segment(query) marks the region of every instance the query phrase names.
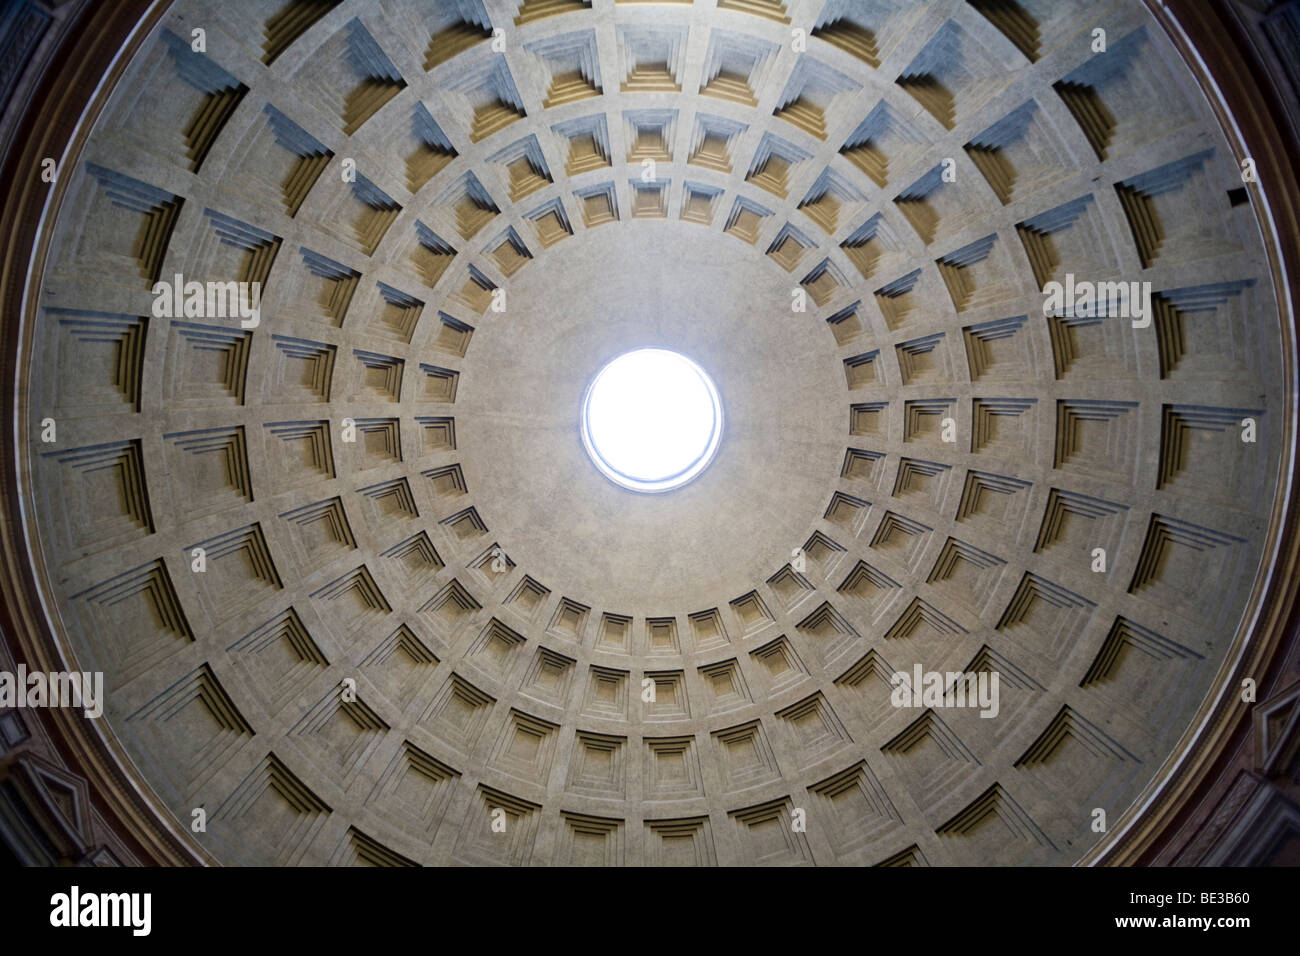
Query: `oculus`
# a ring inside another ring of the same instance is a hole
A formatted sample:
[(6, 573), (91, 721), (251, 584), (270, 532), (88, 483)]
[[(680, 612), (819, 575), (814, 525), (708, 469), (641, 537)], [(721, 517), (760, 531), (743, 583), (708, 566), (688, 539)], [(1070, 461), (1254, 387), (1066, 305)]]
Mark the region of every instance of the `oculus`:
[(695, 363), (679, 353), (659, 348), (642, 348), (622, 354), (606, 364), (593, 379), (584, 396), (581, 413), (581, 437), (587, 453), (604, 476), (624, 488), (643, 493), (662, 493), (681, 487), (701, 474), (714, 459), (723, 430), (723, 414), (719, 393), (709, 376)]

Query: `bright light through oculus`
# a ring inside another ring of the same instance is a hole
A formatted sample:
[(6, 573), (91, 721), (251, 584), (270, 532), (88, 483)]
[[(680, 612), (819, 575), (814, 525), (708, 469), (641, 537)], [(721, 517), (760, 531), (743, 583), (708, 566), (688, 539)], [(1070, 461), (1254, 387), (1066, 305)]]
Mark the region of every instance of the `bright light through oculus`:
[(588, 453), (604, 475), (625, 488), (645, 492), (664, 492), (684, 485), (705, 470), (716, 452), (722, 432), (723, 418), (718, 392), (705, 372), (684, 356), (668, 350), (648, 348), (625, 353), (606, 364), (587, 389), (582, 411), (582, 437)]

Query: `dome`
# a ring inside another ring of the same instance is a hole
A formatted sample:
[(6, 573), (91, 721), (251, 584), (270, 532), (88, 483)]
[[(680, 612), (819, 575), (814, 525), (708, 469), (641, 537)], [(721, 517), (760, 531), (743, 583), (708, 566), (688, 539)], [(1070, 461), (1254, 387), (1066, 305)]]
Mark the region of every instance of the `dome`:
[(118, 34), (122, 57), (72, 131), (37, 224), (17, 347), (14, 486), (29, 611), (58, 669), (103, 674), (102, 714), (87, 733), (138, 795), (149, 854), (212, 864), (799, 865), (1073, 865), (1121, 854), (1234, 699), (1266, 623), (1281, 614), (1295, 436), (1292, 309), (1268, 192), (1182, 34), (1142, 3), (507, 0), (176, 3)]

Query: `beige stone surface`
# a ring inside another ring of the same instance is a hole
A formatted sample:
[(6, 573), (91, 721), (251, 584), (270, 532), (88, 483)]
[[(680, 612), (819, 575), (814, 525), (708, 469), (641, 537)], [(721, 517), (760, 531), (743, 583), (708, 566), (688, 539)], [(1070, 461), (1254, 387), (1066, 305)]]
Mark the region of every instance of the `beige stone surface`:
[[(505, 43), (498, 54), (466, 4), (344, 0), (291, 36), (284, 26), (313, 5), (180, 2), (131, 64), (72, 171), (45, 280), (31, 370), (30, 518), (53, 612), (83, 667), (106, 672), (107, 720), (180, 821), (204, 806), (211, 825), (195, 838), (224, 863), (786, 864), (1068, 864), (1096, 845), (1092, 809), (1116, 819), (1160, 769), (1211, 686), (1255, 588), (1285, 446), (1276, 304), (1238, 164), (1186, 67), (1137, 2), (1026, 4), (1034, 31), (993, 4), (769, 2), (486, 2), (482, 11)], [(649, 344), (681, 350), (715, 379), (728, 419), (718, 457), (698, 481), (667, 495), (637, 496), (603, 479), (583, 452), (577, 425), (583, 389), (610, 357)], [(247, 331), (227, 317), (153, 317), (151, 282), (178, 274), (201, 281), (264, 281), (261, 324)], [(890, 707), (889, 673), (925, 669), (1000, 673), (1000, 715)], [(1043, 284), (1078, 279), (1152, 283), (1154, 321), (1043, 316)], [(206, 55), (185, 53), (193, 28), (206, 29)], [(1240, 442), (1241, 418), (1257, 420), (1258, 442)], [(42, 418), (57, 421), (57, 442), (39, 441)]]

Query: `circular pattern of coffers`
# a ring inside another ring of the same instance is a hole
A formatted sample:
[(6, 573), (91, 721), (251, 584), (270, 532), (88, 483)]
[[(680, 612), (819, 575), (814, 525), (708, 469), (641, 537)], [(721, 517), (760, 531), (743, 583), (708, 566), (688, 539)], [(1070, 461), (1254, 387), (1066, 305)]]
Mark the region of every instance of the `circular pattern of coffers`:
[[(203, 807), (208, 827), (193, 838), (223, 863), (837, 864), (1072, 863), (1097, 844), (1096, 809), (1117, 820), (1160, 770), (1214, 684), (1261, 575), (1286, 433), (1277, 306), (1248, 187), (1191, 73), (1139, 3), (553, 0), (180, 2), (143, 41), (69, 170), (42, 284), (28, 379), (29, 530), (56, 626), (82, 668), (106, 674), (106, 719), (147, 782), (185, 825)], [(576, 422), (584, 388), (605, 361), (643, 345), (677, 349), (707, 367), (728, 402), (725, 446), (703, 476), (670, 495), (640, 496), (606, 482), (585, 457)], [(997, 713), (893, 699), (893, 675), (998, 675)], [(1043, 302), (1084, 282), (1139, 283), (1120, 316)], [(230, 281), (261, 290), (259, 314), (214, 314)]]

